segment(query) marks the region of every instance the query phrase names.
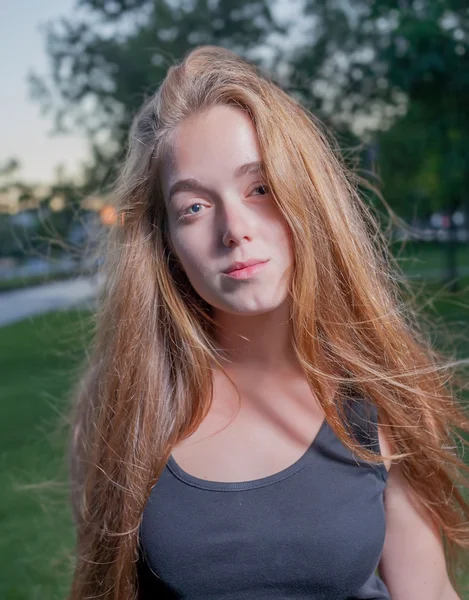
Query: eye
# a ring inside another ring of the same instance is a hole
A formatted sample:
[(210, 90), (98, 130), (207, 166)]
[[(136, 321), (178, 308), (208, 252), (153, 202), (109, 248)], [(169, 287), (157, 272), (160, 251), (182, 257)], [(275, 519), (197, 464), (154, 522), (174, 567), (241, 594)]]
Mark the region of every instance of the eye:
[(181, 219), (189, 217), (194, 216), (200, 212), (202, 212), (199, 210), (194, 213), (185, 214), (193, 207), (200, 207), (204, 206), (200, 203), (194, 203), (183, 209), (182, 208), (178, 215)]
[(261, 184), (256, 186), (253, 191), (259, 190), (263, 190), (263, 192), (257, 195), (267, 195), (269, 192), (269, 188), (265, 185)]

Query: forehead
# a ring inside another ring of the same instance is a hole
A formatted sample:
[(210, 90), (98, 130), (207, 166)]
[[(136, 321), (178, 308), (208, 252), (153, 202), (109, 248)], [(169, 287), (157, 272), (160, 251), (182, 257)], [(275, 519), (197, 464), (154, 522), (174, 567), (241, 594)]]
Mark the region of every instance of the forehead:
[(236, 168), (241, 164), (262, 159), (255, 127), (246, 112), (237, 107), (229, 106), (215, 106), (202, 112), (197, 113), (186, 119), (177, 127), (172, 136), (171, 143), (163, 158), (162, 165), (162, 182), (166, 197), (169, 189), (174, 181), (183, 178), (195, 178), (207, 184), (218, 179), (233, 176)]

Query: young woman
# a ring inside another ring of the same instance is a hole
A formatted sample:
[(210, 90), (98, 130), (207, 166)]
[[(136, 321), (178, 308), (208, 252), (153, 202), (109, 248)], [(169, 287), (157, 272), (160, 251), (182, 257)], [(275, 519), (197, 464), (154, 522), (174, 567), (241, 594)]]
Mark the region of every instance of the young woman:
[(212, 46), (195, 48), (180, 65), (170, 68), (164, 81), (133, 121), (128, 154), (117, 187), (119, 218), (106, 243), (104, 271), (107, 279), (100, 301), (93, 351), (78, 390), (71, 447), (72, 498), (77, 528), (77, 560), (70, 599), (97, 598), (121, 600), (138, 598), (231, 599), (333, 599), (454, 600), (457, 551), (469, 548), (469, 507), (457, 486), (465, 485), (462, 462), (454, 450), (456, 426), (469, 432), (469, 422), (448, 388), (448, 370), (404, 310), (377, 223), (357, 193), (357, 178), (348, 170), (315, 118), (253, 67), (228, 50)]

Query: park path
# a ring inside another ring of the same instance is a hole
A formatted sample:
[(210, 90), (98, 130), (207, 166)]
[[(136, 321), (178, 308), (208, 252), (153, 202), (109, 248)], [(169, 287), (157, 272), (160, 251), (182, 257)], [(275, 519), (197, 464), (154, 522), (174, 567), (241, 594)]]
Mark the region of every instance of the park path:
[(26, 318), (56, 310), (62, 310), (92, 302), (95, 298), (100, 285), (100, 278), (81, 276), (73, 279), (49, 283), (29, 288), (5, 292), (0, 294), (0, 326), (11, 324)]
[[(25, 318), (55, 310), (65, 309), (84, 304), (92, 303), (98, 291), (102, 281), (101, 277), (82, 277), (44, 284), (40, 286), (7, 292), (0, 293), (0, 327), (19, 321)], [(421, 269), (418, 275), (428, 277), (439, 277), (442, 269)], [(459, 267), (459, 275), (469, 275), (469, 266)]]

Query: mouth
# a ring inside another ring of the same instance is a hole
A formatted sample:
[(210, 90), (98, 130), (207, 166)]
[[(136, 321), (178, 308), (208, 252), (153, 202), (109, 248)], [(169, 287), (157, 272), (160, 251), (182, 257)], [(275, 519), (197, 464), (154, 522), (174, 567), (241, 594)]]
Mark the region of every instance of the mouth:
[(236, 270), (240, 270), (253, 266), (257, 264), (261, 264), (268, 261), (266, 261), (262, 259), (253, 258), (243, 262), (235, 262), (222, 273), (228, 274), (233, 272)]
[(266, 265), (268, 261), (261, 261), (259, 262), (254, 262), (248, 265), (240, 268), (233, 269), (230, 271), (223, 273), (228, 277), (235, 279), (245, 279), (249, 278), (255, 274), (259, 271)]

